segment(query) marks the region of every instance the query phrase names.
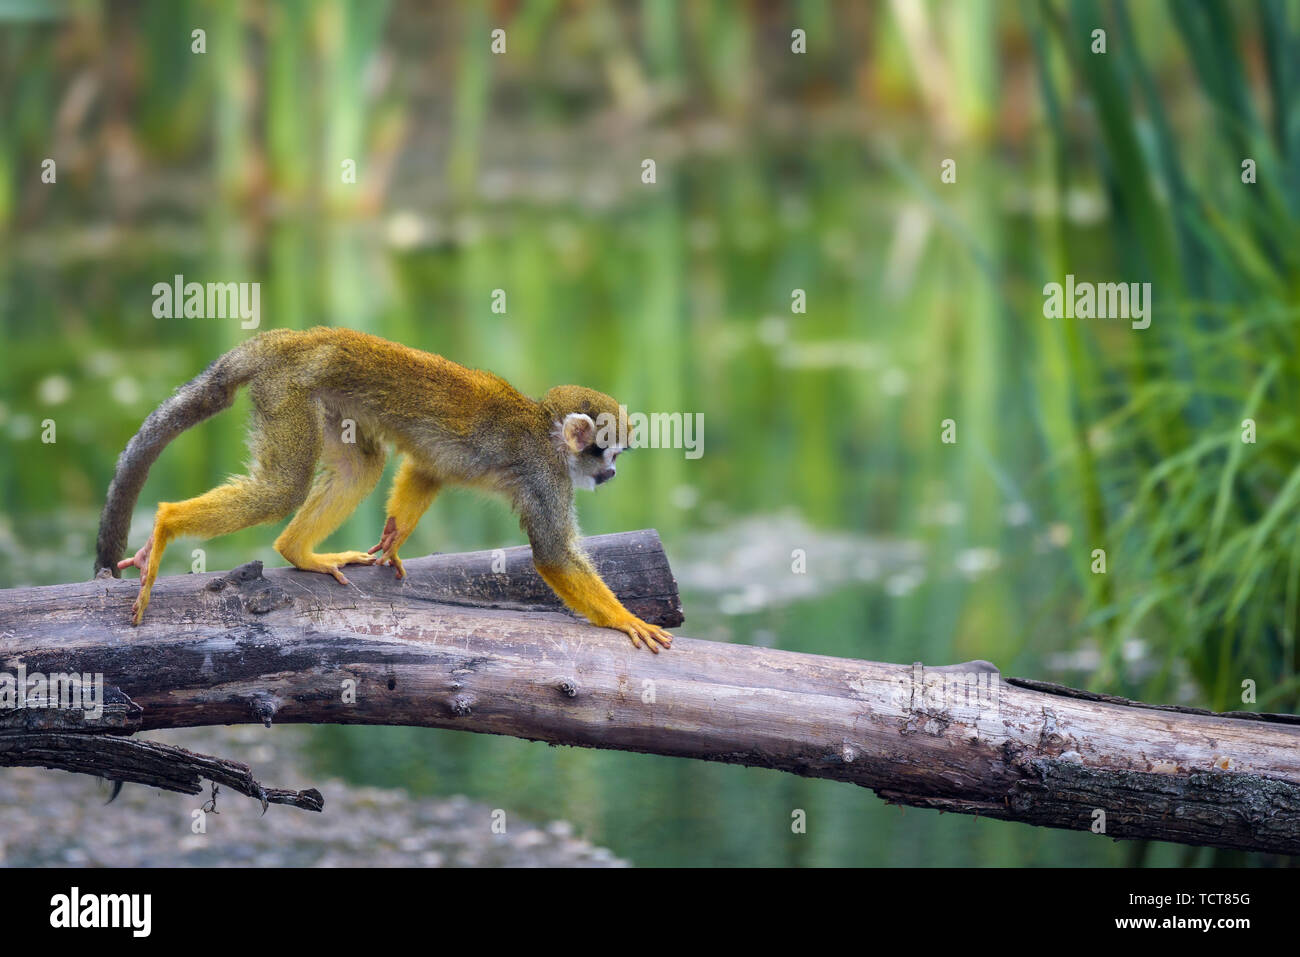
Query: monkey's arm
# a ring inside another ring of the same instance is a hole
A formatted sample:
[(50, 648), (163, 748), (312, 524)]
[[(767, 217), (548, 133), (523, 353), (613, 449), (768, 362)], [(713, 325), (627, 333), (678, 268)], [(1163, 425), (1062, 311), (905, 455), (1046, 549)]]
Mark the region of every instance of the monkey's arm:
[(672, 635), (658, 626), (645, 622), (626, 609), (600, 577), (577, 543), (577, 532), (570, 516), (554, 517), (544, 509), (530, 506), (526, 501), (520, 503), (523, 526), (530, 539), (534, 564), (539, 574), (570, 609), (584, 616), (595, 625), (620, 630), (630, 636), (634, 646), (639, 648), (642, 639), (654, 654), (671, 645)]
[(437, 494), (442, 483), (429, 472), (420, 468), (410, 457), (405, 457), (397, 473), (387, 503), (387, 520), (379, 543), (369, 550), (370, 554), (381, 551), (383, 555), (377, 564), (395, 566), (399, 580), (405, 576), (404, 567), (397, 553)]

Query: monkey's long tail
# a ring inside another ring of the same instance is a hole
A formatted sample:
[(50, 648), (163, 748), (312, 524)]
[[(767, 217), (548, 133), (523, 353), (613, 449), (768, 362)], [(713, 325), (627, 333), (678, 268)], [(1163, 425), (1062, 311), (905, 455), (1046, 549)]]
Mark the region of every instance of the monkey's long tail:
[(150, 468), (166, 445), (187, 429), (229, 407), (233, 402), (238, 387), (253, 378), (258, 368), (252, 343), (257, 340), (249, 340), (215, 360), (207, 369), (181, 387), (149, 415), (118, 459), (100, 521), (95, 566), (96, 577), (107, 568), (115, 578), (121, 576), (116, 564), (126, 549), (131, 517)]

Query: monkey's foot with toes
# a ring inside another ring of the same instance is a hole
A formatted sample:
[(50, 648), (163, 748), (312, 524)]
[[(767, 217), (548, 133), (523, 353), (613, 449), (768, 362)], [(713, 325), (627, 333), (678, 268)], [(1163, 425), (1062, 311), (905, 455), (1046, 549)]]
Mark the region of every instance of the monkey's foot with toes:
[(346, 551), (338, 553), (311, 553), (291, 558), (285, 556), (294, 567), (304, 571), (317, 572), (331, 575), (342, 585), (351, 584), (340, 569), (347, 565), (375, 565), (375, 559), (365, 552), (355, 551)]
[(137, 567), (140, 572), (141, 583), (139, 592), (132, 606), (132, 621), (134, 625), (139, 625), (142, 619), (143, 613), (149, 602), (153, 578), (149, 573), (149, 563), (155, 537), (151, 534), (145, 545), (141, 547), (133, 557), (119, 561), (116, 566), (120, 570), (130, 567)]
[(672, 645), (672, 635), (659, 626), (648, 623), (629, 613), (626, 619), (605, 627), (611, 627), (624, 632), (631, 638), (634, 647), (640, 648), (642, 640), (655, 655), (659, 653), (660, 647), (667, 649)]

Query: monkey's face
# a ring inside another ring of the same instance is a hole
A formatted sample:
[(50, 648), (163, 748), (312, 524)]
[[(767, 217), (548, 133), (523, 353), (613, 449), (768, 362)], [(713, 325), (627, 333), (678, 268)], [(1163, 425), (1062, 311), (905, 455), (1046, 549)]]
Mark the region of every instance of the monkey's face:
[(557, 416), (556, 442), (565, 458), (569, 474), (575, 488), (592, 490), (616, 477), (616, 458), (632, 444), (626, 414), (613, 399), (601, 393), (578, 387), (559, 387), (548, 393), (547, 402), (561, 401), (563, 412)]
[(583, 413), (570, 413), (565, 418), (560, 429), (569, 473), (575, 489), (592, 490), (616, 477), (616, 459), (627, 447), (618, 442), (616, 438), (604, 436), (590, 417)]

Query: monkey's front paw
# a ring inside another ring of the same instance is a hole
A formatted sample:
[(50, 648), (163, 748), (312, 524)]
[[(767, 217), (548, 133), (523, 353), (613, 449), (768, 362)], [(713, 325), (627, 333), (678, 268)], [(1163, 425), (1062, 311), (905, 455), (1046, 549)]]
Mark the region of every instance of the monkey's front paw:
[(660, 627), (646, 622), (635, 616), (629, 615), (627, 619), (612, 626), (624, 632), (630, 636), (634, 647), (640, 648), (642, 640), (653, 653), (658, 654), (661, 646), (665, 649), (671, 647), (672, 635)]

